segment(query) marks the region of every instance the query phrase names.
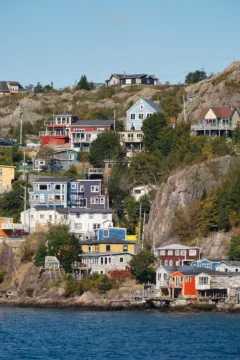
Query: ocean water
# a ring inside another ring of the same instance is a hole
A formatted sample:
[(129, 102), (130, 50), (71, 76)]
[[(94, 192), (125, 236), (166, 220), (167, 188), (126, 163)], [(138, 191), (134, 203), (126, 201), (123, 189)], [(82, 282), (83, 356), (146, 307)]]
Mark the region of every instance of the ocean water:
[(11, 308), (0, 308), (0, 360), (28, 360), (32, 359), (51, 360), (129, 360), (151, 360), (190, 359), (199, 360), (203, 359), (240, 360), (240, 315), (206, 313), (196, 314), (171, 314), (152, 312), (91, 312), (63, 310), (47, 310)]

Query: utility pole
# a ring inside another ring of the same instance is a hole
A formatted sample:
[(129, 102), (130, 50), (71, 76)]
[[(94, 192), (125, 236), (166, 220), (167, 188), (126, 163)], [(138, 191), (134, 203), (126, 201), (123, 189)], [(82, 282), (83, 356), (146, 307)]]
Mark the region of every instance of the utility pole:
[(186, 114), (185, 101), (185, 95), (183, 95), (183, 102), (184, 116), (184, 120), (186, 124)]
[(55, 184), (53, 184), (54, 196), (54, 225), (56, 225), (56, 205), (55, 190)]
[(20, 145), (22, 145), (22, 119), (20, 119)]
[(140, 246), (141, 238), (141, 221), (142, 207), (142, 203), (140, 202), (139, 217), (139, 224), (138, 239), (138, 243)]
[(24, 190), (24, 197), (22, 197), (24, 200), (24, 234), (26, 231), (26, 214), (27, 216), (26, 211), (27, 195), (27, 187), (25, 186), (21, 186)]
[(116, 111), (114, 108), (114, 133), (116, 129)]
[(26, 172), (25, 165), (25, 150), (24, 148), (24, 153), (23, 166), (23, 180), (25, 181)]
[(146, 215), (146, 211), (144, 211), (143, 223), (142, 234), (142, 239), (141, 248), (143, 251), (143, 246), (145, 238), (145, 227)]

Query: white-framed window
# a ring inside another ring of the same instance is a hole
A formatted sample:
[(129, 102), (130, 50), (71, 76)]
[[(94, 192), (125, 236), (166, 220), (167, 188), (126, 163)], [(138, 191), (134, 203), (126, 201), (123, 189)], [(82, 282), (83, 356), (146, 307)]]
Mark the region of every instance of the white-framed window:
[(44, 219), (44, 214), (40, 214), (40, 219)]
[(86, 207), (87, 205), (87, 199), (85, 198), (80, 198), (79, 201), (79, 207)]
[(104, 132), (104, 128), (99, 128), (98, 127), (97, 132), (100, 133)]
[(207, 285), (208, 283), (208, 277), (199, 277), (199, 285)]
[(139, 120), (143, 120), (144, 118), (144, 114), (141, 113), (139, 114), (138, 115)]
[(93, 230), (96, 230), (100, 228), (101, 226), (102, 225), (98, 223), (94, 223), (96, 224), (93, 224)]
[(160, 255), (164, 255), (163, 256), (165, 255), (165, 250), (160, 250)]
[(75, 223), (74, 226), (75, 230), (81, 230), (82, 228), (82, 224), (80, 223)]
[(171, 259), (169, 262), (169, 266), (173, 266), (173, 261)]
[(168, 250), (168, 255), (173, 255), (173, 250)]
[(102, 197), (100, 199), (100, 204), (104, 204), (105, 203), (105, 199), (106, 198)]
[(84, 192), (84, 185), (80, 185), (79, 190), (80, 192)]
[(175, 250), (175, 255), (178, 256), (179, 256), (179, 250)]
[(103, 230), (103, 237), (109, 237), (109, 230)]
[(133, 120), (135, 120), (136, 116), (136, 114), (135, 113), (131, 113), (130, 115), (130, 119)]
[(108, 214), (102, 214), (102, 219), (107, 219), (108, 218)]
[(71, 185), (71, 189), (76, 189), (76, 183), (72, 183)]
[(71, 195), (71, 199), (72, 201), (76, 201), (77, 197), (77, 195), (75, 194), (73, 195)]
[(189, 256), (195, 256), (196, 254), (196, 250), (189, 250)]
[(168, 266), (168, 260), (165, 260), (164, 265), (167, 266)]
[(89, 219), (94, 219), (94, 214), (89, 214)]
[(154, 113), (148, 113), (146, 114), (147, 118), (148, 118)]
[(187, 277), (186, 276), (185, 281), (189, 283), (190, 281), (191, 283), (191, 277)]
[(97, 185), (91, 185), (91, 192), (99, 192), (99, 186)]
[(180, 266), (180, 261), (176, 261), (176, 266)]
[(181, 250), (181, 256), (185, 256), (185, 250)]
[(144, 110), (144, 105), (140, 105), (140, 110)]
[(91, 204), (99, 204), (100, 203), (99, 198), (91, 198)]
[(124, 258), (120, 257), (119, 262), (124, 262)]

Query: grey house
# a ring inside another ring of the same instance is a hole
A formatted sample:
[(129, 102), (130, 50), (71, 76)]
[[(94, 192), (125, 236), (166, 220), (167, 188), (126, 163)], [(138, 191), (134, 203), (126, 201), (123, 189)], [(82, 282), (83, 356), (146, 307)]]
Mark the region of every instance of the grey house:
[(162, 108), (161, 108), (151, 100), (144, 98), (142, 98), (134, 104), (127, 112), (126, 121), (126, 130), (128, 131), (132, 131), (141, 130), (142, 124), (144, 119), (157, 112), (163, 112)]
[(19, 93), (25, 90), (21, 84), (19, 82), (15, 81), (0, 81), (0, 95), (8, 94), (12, 94)]
[(106, 83), (107, 87), (112, 86), (117, 86), (115, 85), (122, 86), (133, 85), (137, 84), (137, 85), (141, 84), (146, 85), (154, 85), (158, 84), (158, 78), (153, 75), (143, 74), (128, 74), (125, 73), (121, 74), (111, 74), (110, 79), (106, 80)]

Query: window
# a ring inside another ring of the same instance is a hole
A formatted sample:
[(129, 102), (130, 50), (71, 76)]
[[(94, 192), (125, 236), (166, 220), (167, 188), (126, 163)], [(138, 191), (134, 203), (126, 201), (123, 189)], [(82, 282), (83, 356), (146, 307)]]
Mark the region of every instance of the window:
[(178, 256), (179, 256), (179, 250), (175, 250), (175, 255)]
[(106, 214), (102, 214), (102, 218), (105, 219), (109, 218), (108, 217), (108, 215)]
[(91, 192), (99, 192), (99, 186), (97, 185), (92, 185), (91, 188)]
[(2, 168), (0, 168), (0, 176), (2, 176)]
[(173, 266), (173, 261), (171, 259), (169, 262), (169, 266)]
[(103, 237), (109, 237), (109, 230), (103, 230)]
[(208, 283), (208, 277), (199, 277), (199, 285), (207, 285)]
[(89, 219), (94, 219), (94, 214), (89, 214)]
[(91, 204), (99, 204), (100, 203), (99, 198), (91, 198)]
[(60, 190), (61, 189), (61, 185), (60, 184), (56, 184), (55, 186), (55, 190)]
[(128, 250), (128, 245), (123, 245), (123, 252), (127, 252)]
[(87, 200), (85, 198), (82, 198), (78, 199), (79, 203), (79, 207), (86, 207), (87, 205)]
[(118, 260), (121, 262), (124, 262), (124, 259), (122, 257)]
[(184, 256), (185, 256), (185, 250), (181, 250), (181, 255)]
[(165, 260), (165, 264), (164, 262), (165, 266), (168, 266), (168, 260)]
[(40, 214), (40, 219), (44, 219), (44, 214)]
[(147, 113), (147, 118), (149, 118), (152, 114), (153, 113)]
[(139, 120), (143, 120), (144, 118), (144, 114), (142, 114), (140, 113), (138, 117), (139, 117)]
[(84, 185), (80, 185), (79, 190), (80, 192), (84, 192)]
[(81, 214), (80, 213), (76, 213), (76, 218), (80, 218), (81, 216)]
[(110, 252), (111, 250), (111, 246), (110, 245), (106, 245), (106, 252)]
[(189, 282), (187, 283), (191, 282), (191, 278), (190, 277), (186, 277), (186, 282)]
[(74, 227), (76, 230), (81, 230), (82, 228), (82, 224), (80, 223), (76, 223), (75, 222)]
[(180, 266), (180, 261), (176, 261), (176, 266)]
[(141, 189), (135, 189), (134, 192), (134, 194), (141, 194)]
[(140, 105), (140, 110), (143, 110), (144, 109), (144, 105)]
[(168, 250), (168, 255), (173, 255), (173, 250)]
[(131, 113), (130, 115), (130, 119), (133, 120), (135, 120), (135, 115), (136, 117), (135, 113)]
[(168, 276), (165, 272), (163, 275), (163, 279), (166, 281), (168, 278)]
[(52, 201), (53, 199), (53, 195), (52, 194), (48, 194), (48, 201)]
[(91, 253), (92, 251), (92, 246), (88, 246), (88, 252)]
[(97, 132), (100, 133), (104, 132), (104, 128), (98, 128)]
[(165, 250), (160, 250), (160, 255), (165, 255)]
[(196, 250), (189, 250), (189, 256), (195, 256), (196, 254)]
[(41, 190), (47, 190), (47, 185), (40, 185), (39, 188)]
[(104, 204), (105, 203), (105, 199), (106, 198), (102, 197), (100, 199), (100, 204)]
[(49, 215), (49, 220), (51, 223), (52, 219), (52, 215)]
[(109, 265), (111, 262), (111, 258), (109, 256), (108, 262), (109, 260)]
[(95, 224), (97, 223), (93, 224), (93, 230), (96, 230), (100, 228), (101, 226), (101, 224), (97, 224), (99, 223)]
[(71, 189), (76, 189), (76, 183), (72, 183), (71, 185)]
[(76, 195), (71, 195), (71, 199), (72, 201), (76, 201), (77, 197)]
[(101, 256), (101, 265), (103, 265), (103, 258)]

